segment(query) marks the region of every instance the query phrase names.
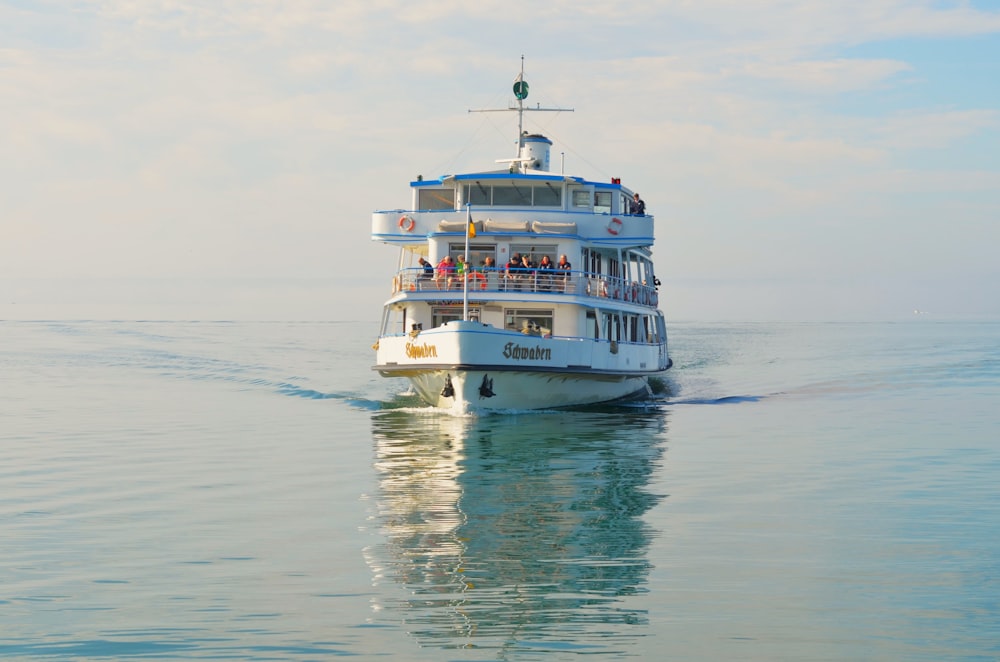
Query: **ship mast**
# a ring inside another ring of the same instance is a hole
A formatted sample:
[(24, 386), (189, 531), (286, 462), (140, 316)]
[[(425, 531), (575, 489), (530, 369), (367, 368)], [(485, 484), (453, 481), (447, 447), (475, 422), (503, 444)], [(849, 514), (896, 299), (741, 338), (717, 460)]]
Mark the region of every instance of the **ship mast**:
[(517, 102), (516, 106), (510, 105), (504, 109), (470, 109), (468, 113), (507, 112), (517, 111), (518, 117), (518, 123), (517, 156), (513, 159), (506, 159), (502, 161), (516, 162), (520, 163), (524, 144), (523, 117), (524, 112), (574, 112), (573, 108), (544, 108), (539, 105), (535, 107), (525, 107), (524, 100), (528, 97), (529, 85), (524, 79), (524, 55), (521, 54), (521, 69), (514, 82), (513, 91)]

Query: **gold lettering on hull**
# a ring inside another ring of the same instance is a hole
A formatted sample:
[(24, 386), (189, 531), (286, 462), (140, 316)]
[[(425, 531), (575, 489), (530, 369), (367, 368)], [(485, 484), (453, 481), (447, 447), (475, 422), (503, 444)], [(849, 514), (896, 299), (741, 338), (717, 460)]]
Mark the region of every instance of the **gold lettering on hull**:
[(405, 352), (408, 358), (414, 359), (433, 358), (437, 358), (437, 351), (435, 345), (430, 345), (425, 343), (421, 345), (410, 343), (406, 343), (405, 348)]

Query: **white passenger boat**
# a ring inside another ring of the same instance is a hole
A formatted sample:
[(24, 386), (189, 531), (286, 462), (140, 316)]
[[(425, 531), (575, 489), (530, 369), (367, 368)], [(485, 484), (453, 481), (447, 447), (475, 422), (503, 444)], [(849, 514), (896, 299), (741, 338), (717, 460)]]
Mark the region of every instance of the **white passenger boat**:
[(633, 193), (616, 178), (604, 183), (550, 170), (550, 139), (523, 131), (523, 112), (554, 109), (524, 107), (528, 91), (522, 68), (513, 86), (517, 103), (506, 109), (518, 115), (518, 152), (516, 158), (499, 160), (503, 168), (413, 180), (411, 209), (373, 212), (372, 239), (400, 248), (399, 260), (384, 307), (374, 369), (386, 377), (407, 377), (418, 395), (430, 405), (464, 412), (572, 407), (649, 396), (651, 378), (670, 368), (664, 317), (658, 308), (658, 285), (650, 250), (654, 242), (654, 218), (632, 207)]

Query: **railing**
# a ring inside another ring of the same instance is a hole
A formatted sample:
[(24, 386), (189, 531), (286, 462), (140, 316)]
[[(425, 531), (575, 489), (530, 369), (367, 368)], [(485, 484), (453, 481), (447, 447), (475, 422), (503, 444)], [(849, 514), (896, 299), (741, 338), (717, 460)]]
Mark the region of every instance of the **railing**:
[(480, 296), (485, 293), (531, 293), (581, 296), (594, 298), (619, 300), (654, 307), (658, 306), (658, 295), (655, 287), (614, 277), (580, 271), (538, 270), (506, 271), (502, 269), (481, 269), (464, 276), (454, 272), (443, 273), (436, 271), (430, 274), (419, 268), (407, 268), (399, 271), (392, 279), (392, 293), (436, 293), (461, 297), (467, 280), (470, 296)]

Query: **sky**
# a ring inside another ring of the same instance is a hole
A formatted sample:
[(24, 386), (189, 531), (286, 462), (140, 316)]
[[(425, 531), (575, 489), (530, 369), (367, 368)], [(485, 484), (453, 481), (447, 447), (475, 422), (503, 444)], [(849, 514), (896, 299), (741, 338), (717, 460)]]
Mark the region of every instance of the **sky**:
[(574, 113), (526, 113), (526, 128), (553, 139), (553, 164), (565, 159), (565, 172), (605, 182), (614, 176), (641, 194), (656, 220), (656, 260), (664, 312), (675, 320), (822, 320), (895, 318), (918, 310), (933, 316), (1000, 316), (1000, 0), (645, 0), (640, 3), (596, 1), (314, 0), (0, 0), (0, 319), (147, 319), (378, 320), (398, 253), (370, 239), (371, 212), (408, 206), (411, 179), (493, 167), (516, 150), (516, 115), (467, 113), (470, 108), (506, 107), (523, 54), (531, 103), (572, 108)]

